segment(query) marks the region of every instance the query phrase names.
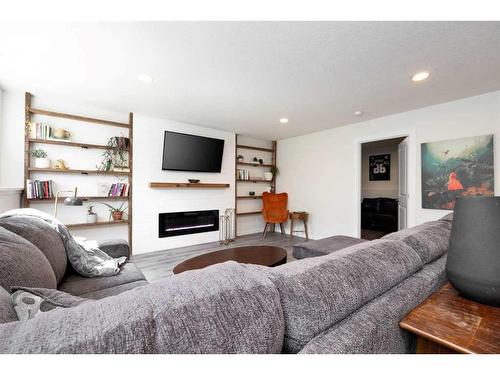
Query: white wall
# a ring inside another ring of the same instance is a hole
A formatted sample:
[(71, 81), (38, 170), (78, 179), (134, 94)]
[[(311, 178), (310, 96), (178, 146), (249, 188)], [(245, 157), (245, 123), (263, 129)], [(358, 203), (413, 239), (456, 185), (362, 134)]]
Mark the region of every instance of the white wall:
[[(218, 232), (212, 232), (168, 238), (158, 238), (158, 212), (167, 212), (210, 209), (222, 210), (234, 206), (234, 134), (198, 126), (167, 120), (134, 114), (134, 209), (133, 238), (134, 254), (214, 241), (218, 240)], [(225, 145), (222, 170), (221, 174), (162, 171), (161, 166), (163, 143), (163, 134), (164, 130), (170, 130), (225, 139)], [(3, 125), (0, 129), (0, 187), (23, 188), (24, 138), (24, 93), (5, 91), (3, 97), (4, 104), (2, 114)], [(128, 122), (128, 113), (119, 113), (103, 109), (86, 103), (72, 102), (66, 98), (43, 96), (34, 96), (33, 106), (45, 109), (107, 119), (124, 122)], [(72, 131), (72, 141), (105, 144), (111, 135), (127, 135), (122, 128), (104, 127), (51, 117), (37, 116), (36, 121), (43, 121)], [(101, 151), (46, 145), (38, 146), (46, 150), (50, 159), (65, 159), (71, 168), (93, 169), (100, 160)], [(97, 195), (97, 182), (117, 182), (119, 178), (112, 176), (88, 176), (55, 174), (49, 177), (57, 182), (56, 190), (72, 189), (77, 185), (81, 195)], [(189, 178), (198, 178), (206, 182), (219, 182), (230, 183), (230, 189), (191, 190), (173, 189), (150, 189), (148, 185), (150, 181), (183, 182)], [(72, 230), (77, 235), (96, 239), (107, 238), (127, 238), (127, 226), (114, 226), (98, 228)], [(65, 223), (85, 222), (86, 203), (84, 207), (70, 207), (60, 206), (58, 217)], [(95, 203), (100, 220), (107, 220), (108, 214), (105, 207)], [(31, 206), (52, 213), (54, 205), (47, 203), (38, 203)], [(254, 233), (262, 228), (255, 222)], [(252, 231), (251, 222), (246, 229)]]
[(357, 236), (359, 232), (360, 160), (360, 142), (409, 135), (408, 157), (408, 187), (409, 191), (408, 214), (408, 226), (439, 218), (449, 211), (421, 209), (420, 143), (486, 134), (495, 134), (495, 159), (497, 170), (495, 178), (496, 192), (500, 191), (500, 141), (497, 137), (500, 133), (500, 91), (487, 94), (381, 118), (369, 121), (292, 138), (278, 142), (278, 158), (281, 172), (278, 177), (280, 190), (289, 192), (289, 205), (291, 210), (304, 210), (310, 213), (310, 236), (316, 239), (338, 234), (343, 234)]
[[(361, 163), (362, 175), (361, 198), (376, 198), (381, 197), (398, 198), (399, 189), (398, 185), (399, 174), (398, 149), (398, 145), (383, 146), (363, 145)], [(380, 181), (370, 181), (369, 176), (369, 156), (374, 155), (382, 155), (385, 154), (390, 154), (390, 180)]]

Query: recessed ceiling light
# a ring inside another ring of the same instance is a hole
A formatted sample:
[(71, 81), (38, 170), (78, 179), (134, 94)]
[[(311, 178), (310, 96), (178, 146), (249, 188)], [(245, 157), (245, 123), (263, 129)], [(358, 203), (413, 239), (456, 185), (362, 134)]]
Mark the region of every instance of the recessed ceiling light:
[(151, 76), (144, 74), (142, 74), (137, 77), (139, 81), (143, 82), (144, 83), (151, 83), (153, 80)]
[(414, 82), (417, 82), (422, 81), (426, 79), (430, 76), (430, 73), (426, 71), (422, 71), (417, 73), (411, 77)]
[(353, 115), (358, 117), (363, 115), (363, 112), (358, 110), (359, 111), (355, 111), (354, 113), (355, 114)]
[(288, 118), (282, 118), (278, 121), (283, 124), (289, 123), (287, 122), (289, 121)]

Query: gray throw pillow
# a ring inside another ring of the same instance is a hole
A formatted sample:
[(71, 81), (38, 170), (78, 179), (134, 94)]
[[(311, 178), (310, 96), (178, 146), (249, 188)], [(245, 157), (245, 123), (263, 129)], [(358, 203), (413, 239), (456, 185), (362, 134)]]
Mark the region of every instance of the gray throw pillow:
[(13, 294), (12, 295), (14, 309), (17, 315), (18, 320), (22, 321), (30, 319), (36, 316), (37, 314), (46, 312), (58, 308), (67, 308), (74, 307), (89, 301), (89, 299), (74, 296), (70, 294), (54, 289), (36, 288), (16, 287), (12, 287)]

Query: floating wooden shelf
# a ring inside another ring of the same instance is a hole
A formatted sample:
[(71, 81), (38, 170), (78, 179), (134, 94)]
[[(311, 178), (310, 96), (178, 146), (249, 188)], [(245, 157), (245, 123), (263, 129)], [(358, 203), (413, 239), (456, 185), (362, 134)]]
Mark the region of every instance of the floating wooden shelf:
[(269, 164), (265, 164), (253, 163), (241, 162), (237, 162), (237, 165), (242, 165), (256, 167), (270, 167), (273, 165)]
[(131, 173), (129, 172), (106, 171), (91, 170), (71, 169), (63, 170), (65, 169), (47, 168), (31, 168), (31, 167), (27, 169), (31, 172), (59, 173), (79, 174), (86, 175), (90, 174), (99, 175), (128, 175)]
[(87, 223), (69, 224), (65, 225), (69, 228), (81, 228), (90, 227), (101, 226), (114, 225), (127, 224), (130, 222), (127, 220), (121, 220), (117, 221), (109, 221), (93, 223)]
[(254, 150), (258, 151), (269, 152), (273, 153), (275, 151), (272, 149), (264, 148), (251, 146), (243, 145), (238, 145), (237, 143), (236, 148), (245, 149)]
[(262, 179), (257, 179), (241, 180), (237, 179), (236, 181), (238, 182), (242, 182), (257, 183), (273, 183), (272, 179), (271, 181), (270, 181)]
[(231, 184), (217, 183), (186, 183), (164, 182), (150, 182), (149, 185), (150, 188), (229, 188)]
[(235, 198), (240, 199), (262, 199), (262, 196), (252, 196), (248, 195), (250, 196), (238, 196)]
[[(128, 200), (129, 196), (114, 196), (116, 197), (110, 196), (88, 196), (84, 197), (82, 196), (78, 196), (84, 201), (109, 200)], [(50, 198), (38, 199), (34, 198), (32, 199), (28, 199), (28, 201), (35, 203), (47, 203), (54, 202), (56, 198)], [(58, 203), (63, 203), (65, 198), (67, 197), (64, 196), (60, 196), (58, 200)]]
[(128, 123), (124, 123), (106, 120), (69, 114), (44, 110), (41, 109), (29, 108), (29, 112), (32, 114), (43, 115), (62, 118), (78, 121), (86, 122), (118, 127), (129, 128), (131, 127)]
[(236, 213), (237, 216), (247, 216), (261, 214), (263, 213), (260, 211), (254, 211), (252, 212), (246, 212)]
[[(31, 143), (48, 144), (65, 146), (81, 148), (86, 149), (108, 149), (108, 147), (109, 146), (103, 145), (91, 144), (74, 142), (62, 141), (55, 140), (49, 139), (45, 139), (29, 138), (29, 142)], [(109, 147), (110, 149), (114, 149), (110, 147)]]

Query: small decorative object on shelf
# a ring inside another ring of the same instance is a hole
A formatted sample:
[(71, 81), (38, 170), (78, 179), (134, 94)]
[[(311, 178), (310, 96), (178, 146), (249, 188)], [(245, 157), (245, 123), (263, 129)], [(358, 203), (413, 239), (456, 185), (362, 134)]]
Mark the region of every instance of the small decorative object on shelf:
[(259, 164), (262, 165), (263, 165), (263, 159), (258, 159)]
[(259, 162), (258, 158), (256, 157), (253, 158), (253, 163), (256, 164), (260, 163)]
[(52, 131), (52, 136), (51, 138), (59, 140), (69, 140), (69, 139), (71, 135), (69, 131), (61, 128), (57, 128)]
[(93, 207), (94, 206), (90, 205), (87, 210), (86, 222), (90, 224), (98, 222), (97, 221), (97, 214), (93, 211)]
[(189, 183), (198, 183), (201, 181), (198, 179), (188, 179)]
[(70, 169), (69, 168), (65, 163), (66, 162), (62, 159), (58, 159), (54, 167), (57, 169), (66, 170)]
[(264, 175), (264, 179), (267, 181), (272, 181), (273, 179), (273, 173), (271, 172), (265, 172)]
[(233, 228), (233, 223), (235, 210), (233, 208), (229, 208), (224, 211), (224, 214), (220, 216), (219, 231), (219, 244), (227, 245), (234, 241), (235, 235)]
[(255, 191), (250, 191), (249, 194), (250, 196), (254, 196), (255, 195)]
[(244, 156), (240, 154), (240, 155), (237, 156), (237, 162), (243, 162), (244, 160)]
[(31, 151), (31, 155), (34, 159), (36, 168), (45, 168), (43, 169), (50, 168), (51, 163), (49, 159), (47, 157), (47, 152), (44, 150), (40, 149), (36, 149)]
[(110, 219), (112, 216), (113, 221), (120, 221), (124, 218), (123, 217), (124, 212), (125, 214), (126, 208), (123, 208), (123, 207), (125, 203), (124, 201), (118, 208), (112, 206), (106, 203), (101, 203), (106, 206), (107, 206), (110, 212)]

